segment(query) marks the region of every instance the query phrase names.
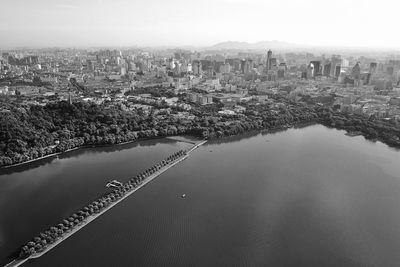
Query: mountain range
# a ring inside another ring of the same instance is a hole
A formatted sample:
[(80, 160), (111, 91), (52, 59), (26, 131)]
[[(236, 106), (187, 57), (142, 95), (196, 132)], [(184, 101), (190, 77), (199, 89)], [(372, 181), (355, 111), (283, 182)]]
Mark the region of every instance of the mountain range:
[(230, 41), (222, 42), (206, 48), (206, 50), (254, 50), (277, 49), (283, 50), (288, 49), (294, 49), (303, 48), (306, 46), (291, 43), (274, 40), (270, 41), (262, 41), (254, 43), (243, 42), (235, 41)]
[(262, 50), (264, 51), (270, 49), (274, 51), (287, 52), (300, 52), (323, 53), (348, 53), (356, 55), (358, 54), (375, 53), (399, 53), (400, 48), (382, 47), (374, 47), (364, 46), (360, 47), (354, 46), (330, 46), (312, 45), (298, 44), (274, 40), (270, 41), (262, 41), (253, 43), (236, 41), (229, 41), (223, 42), (207, 47), (203, 48), (203, 50), (240, 50), (244, 51), (255, 50)]

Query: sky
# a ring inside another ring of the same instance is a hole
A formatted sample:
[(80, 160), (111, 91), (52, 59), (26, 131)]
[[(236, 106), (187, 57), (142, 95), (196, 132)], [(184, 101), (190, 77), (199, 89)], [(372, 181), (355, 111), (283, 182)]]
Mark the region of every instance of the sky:
[(276, 40), (299, 44), (319, 46), (375, 47), (400, 48), (400, 35), (397, 28), (400, 3), (396, 0), (232, 0), (57, 0), (0, 0), (0, 48), (27, 47), (42, 47), (59, 46), (63, 47), (128, 46), (207, 46), (226, 41), (256, 42), (266, 40)]

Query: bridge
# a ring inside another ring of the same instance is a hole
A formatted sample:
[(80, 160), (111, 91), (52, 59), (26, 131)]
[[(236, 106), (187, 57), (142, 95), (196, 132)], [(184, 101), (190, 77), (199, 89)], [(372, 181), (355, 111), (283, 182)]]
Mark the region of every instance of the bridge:
[[(128, 192), (119, 199), (114, 202), (107, 207), (102, 210), (98, 213), (92, 214), (79, 224), (68, 232), (66, 232), (63, 236), (59, 238), (53, 243), (47, 246), (43, 251), (33, 254), (28, 257), (24, 259), (16, 259), (4, 266), (5, 267), (16, 267), (21, 265), (31, 259), (39, 258), (74, 234), (94, 220), (102, 215), (110, 209), (144, 186), (160, 175), (165, 172), (169, 169), (178, 164), (184, 160), (189, 157), (190, 153), (202, 145), (207, 142), (207, 139), (196, 144), (185, 154), (171, 163), (165, 166), (152, 174), (148, 177), (139, 185), (135, 188)], [(115, 181), (119, 183), (118, 181), (114, 180)]]

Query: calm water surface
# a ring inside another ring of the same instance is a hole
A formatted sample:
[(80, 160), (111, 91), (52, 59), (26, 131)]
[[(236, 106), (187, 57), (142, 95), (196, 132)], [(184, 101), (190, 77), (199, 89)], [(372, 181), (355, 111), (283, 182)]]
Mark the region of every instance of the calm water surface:
[(110, 180), (115, 179), (125, 181), (169, 155), (181, 149), (186, 149), (192, 146), (186, 143), (180, 143), (167, 139), (152, 140), (120, 146), (96, 148), (78, 150), (55, 157), (12, 168), (0, 170), (0, 267), (9, 261), (9, 257), (23, 244), (39, 233), (60, 222), (63, 218), (67, 217), (109, 190), (104, 185)]
[[(379, 143), (371, 143), (360, 137), (347, 137), (343, 132), (316, 125), (272, 134), (232, 138), (202, 146), (182, 163), (171, 169), (41, 258), (31, 262), (26, 266), (400, 266), (400, 152)], [(1, 189), (0, 202), (1, 215), (0, 224), (0, 237), (3, 251), (7, 251), (9, 245), (15, 246), (30, 237), (30, 231), (36, 233), (77, 209), (104, 190), (104, 182), (111, 177), (131, 176), (165, 156), (185, 146), (183, 143), (169, 142), (112, 151), (90, 150), (34, 168), (0, 176)], [(14, 242), (14, 235), (20, 238)], [(186, 198), (179, 197), (185, 192)]]

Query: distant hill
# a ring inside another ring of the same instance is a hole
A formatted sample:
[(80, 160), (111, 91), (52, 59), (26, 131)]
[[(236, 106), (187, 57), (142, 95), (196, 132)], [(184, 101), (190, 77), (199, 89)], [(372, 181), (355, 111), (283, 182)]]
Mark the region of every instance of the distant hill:
[(399, 54), (400, 52), (400, 48), (382, 47), (374, 47), (340, 46), (333, 46), (311, 45), (297, 44), (274, 40), (270, 41), (262, 41), (254, 43), (243, 42), (237, 41), (231, 41), (223, 42), (207, 47), (203, 48), (203, 50), (236, 50), (240, 51), (257, 50), (266, 50), (270, 49), (274, 51), (285, 52), (297, 52), (324, 53), (335, 53), (353, 55), (370, 55), (371, 53), (380, 54), (392, 53)]
[(273, 40), (274, 41), (262, 41), (254, 43), (240, 42), (236, 41), (232, 41), (222, 42), (206, 48), (206, 50), (255, 50), (276, 49), (289, 49), (287, 48), (293, 49), (303, 47), (300, 45), (298, 45), (290, 43)]

